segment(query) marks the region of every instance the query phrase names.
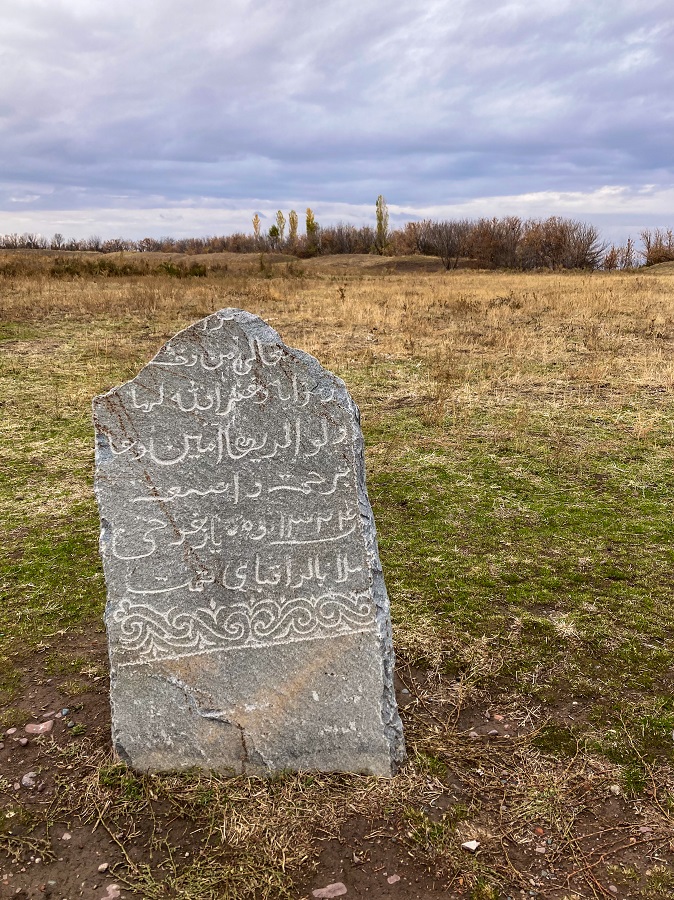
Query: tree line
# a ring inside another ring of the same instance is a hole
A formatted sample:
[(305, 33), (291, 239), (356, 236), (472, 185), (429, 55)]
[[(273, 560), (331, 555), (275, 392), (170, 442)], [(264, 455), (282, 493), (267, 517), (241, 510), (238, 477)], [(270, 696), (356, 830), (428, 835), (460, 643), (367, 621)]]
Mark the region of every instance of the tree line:
[(571, 219), (554, 216), (543, 219), (525, 219), (515, 216), (437, 221), (429, 219), (409, 222), (399, 228), (390, 228), (388, 206), (381, 194), (376, 201), (374, 225), (359, 226), (345, 223), (320, 227), (311, 208), (306, 208), (303, 234), (299, 230), (299, 216), (294, 209), (286, 215), (279, 209), (272, 225), (264, 232), (261, 217), (256, 213), (252, 220), (253, 232), (197, 238), (147, 237), (137, 241), (118, 238), (104, 240), (95, 235), (85, 239), (67, 239), (57, 233), (50, 239), (34, 233), (0, 235), (0, 249), (27, 249), (108, 253), (131, 252), (164, 252), (188, 254), (202, 254), (222, 252), (247, 253), (283, 252), (301, 258), (338, 254), (375, 254), (390, 256), (422, 255), (438, 257), (448, 271), (462, 265), (492, 269), (499, 268), (523, 270), (548, 269), (624, 270), (674, 260), (674, 234), (671, 228), (641, 231), (639, 248), (630, 237), (624, 245), (607, 245), (594, 225)]

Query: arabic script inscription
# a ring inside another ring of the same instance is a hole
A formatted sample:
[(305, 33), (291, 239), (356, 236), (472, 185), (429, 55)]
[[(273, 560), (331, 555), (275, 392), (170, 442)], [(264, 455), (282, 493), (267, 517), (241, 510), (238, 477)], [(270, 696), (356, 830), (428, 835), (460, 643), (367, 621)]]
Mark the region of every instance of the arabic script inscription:
[(374, 618), (370, 590), (370, 570), (358, 505), (354, 437), (355, 410), (341, 382), (305, 355), (288, 349), (268, 326), (252, 329), (224, 310), (174, 337), (133, 381), (97, 399), (95, 405), (98, 465), (97, 486), (103, 521), (101, 544), (108, 583), (116, 585), (107, 625), (116, 631), (118, 649), (133, 662), (316, 639), (373, 629)]

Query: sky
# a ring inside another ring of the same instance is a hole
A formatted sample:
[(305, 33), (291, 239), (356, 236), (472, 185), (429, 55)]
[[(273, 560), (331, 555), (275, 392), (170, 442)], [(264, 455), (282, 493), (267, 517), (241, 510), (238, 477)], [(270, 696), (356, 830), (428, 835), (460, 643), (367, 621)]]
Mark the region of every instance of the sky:
[(376, 196), (385, 195), (393, 225), (416, 219), (516, 215), (531, 217), (561, 215), (592, 222), (612, 241), (647, 228), (674, 225), (674, 9), (670, 0), (357, 0), (114, 0), (0, 0), (0, 234), (27, 231), (76, 237), (200, 236), (252, 230), (253, 214), (272, 225), (277, 210), (313, 208), (318, 223), (373, 223)]

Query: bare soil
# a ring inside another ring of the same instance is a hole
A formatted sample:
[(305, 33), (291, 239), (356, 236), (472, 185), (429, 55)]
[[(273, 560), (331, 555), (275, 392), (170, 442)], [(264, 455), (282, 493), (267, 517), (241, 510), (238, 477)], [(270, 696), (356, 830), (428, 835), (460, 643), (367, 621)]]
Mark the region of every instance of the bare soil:
[[(673, 863), (671, 830), (655, 823), (642, 802), (632, 803), (620, 792), (613, 793), (600, 769), (584, 769), (574, 780), (567, 797), (577, 809), (572, 835), (561, 835), (541, 827), (534, 797), (519, 842), (499, 832), (511, 789), (520, 779), (518, 755), (535, 734), (533, 722), (498, 712), (498, 704), (483, 702), (462, 707), (451, 726), (458, 742), (453, 765), (434, 780), (437, 788), (433, 802), (419, 808), (425, 830), (440, 827), (457, 804), (481, 810), (463, 837), (481, 842), (476, 857), (483, 856), (491, 870), (510, 875), (508, 893), (476, 893), (475, 880), (433, 865), (433, 854), (420, 838), (401, 831), (400, 819), (350, 817), (341, 825), (337, 837), (325, 839), (318, 830), (313, 837), (314, 857), (297, 880), (297, 898), (311, 898), (313, 891), (341, 881), (347, 889), (346, 897), (408, 900), (444, 898), (540, 897), (555, 900), (572, 897), (642, 897), (646, 871)], [(46, 678), (38, 656), (19, 661), (23, 676), (20, 705), (33, 716), (4, 730), (0, 755), (0, 804), (11, 813), (13, 799), (19, 798), (31, 817), (5, 822), (6, 850), (0, 853), (0, 898), (42, 898), (111, 900), (147, 897), (125, 883), (130, 863), (141, 866), (150, 858), (161, 869), (161, 851), (152, 848), (152, 837), (158, 827), (170, 839), (171, 853), (187, 860), (200, 852), (200, 837), (194, 835), (193, 822), (160, 803), (133, 815), (133, 829), (114, 834), (102, 809), (96, 821), (83, 821), (78, 814), (77, 793), (96, 765), (96, 751), (110, 752), (110, 717), (107, 676), (82, 679), (82, 692), (72, 700), (72, 679), (65, 673)], [(438, 731), (439, 719), (424, 672), (401, 665), (397, 696), (407, 733), (412, 740), (421, 728)], [(97, 627), (68, 641), (67, 653), (90, 659), (93, 670), (106, 668), (105, 636)], [(571, 703), (547, 711), (558, 724), (578, 715)], [(36, 737), (25, 733), (25, 724), (54, 721), (50, 734)], [(626, 880), (615, 875), (620, 868), (641, 873)], [(21, 783), (26, 775), (35, 781), (32, 787)], [(165, 897), (181, 896), (167, 888)], [(429, 834), (429, 844), (443, 838)]]

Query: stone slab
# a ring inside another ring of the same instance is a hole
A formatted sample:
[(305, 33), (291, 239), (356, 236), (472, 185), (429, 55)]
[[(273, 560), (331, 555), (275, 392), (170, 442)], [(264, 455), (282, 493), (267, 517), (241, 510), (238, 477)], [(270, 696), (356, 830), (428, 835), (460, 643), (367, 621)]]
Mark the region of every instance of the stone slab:
[(101, 518), (100, 546), (107, 586), (106, 623), (109, 641), (114, 745), (121, 756), (140, 771), (166, 771), (193, 767), (251, 773), (270, 773), (288, 769), (391, 775), (404, 757), (404, 742), (393, 689), (393, 656), (389, 607), (378, 554), (374, 521), (366, 490), (359, 412), (344, 384), (309, 355), (286, 346), (276, 332), (256, 316), (238, 309), (223, 309), (175, 335), (133, 380), (95, 399), (96, 461), (95, 487)]

